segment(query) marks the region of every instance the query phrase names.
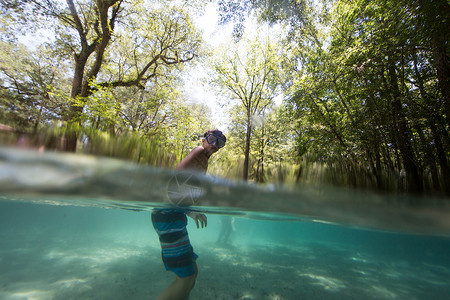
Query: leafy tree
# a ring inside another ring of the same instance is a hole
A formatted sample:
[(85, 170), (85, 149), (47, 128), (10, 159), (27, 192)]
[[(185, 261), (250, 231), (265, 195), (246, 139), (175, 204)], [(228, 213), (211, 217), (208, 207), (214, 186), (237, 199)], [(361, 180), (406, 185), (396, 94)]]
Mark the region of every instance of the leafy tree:
[(292, 33), (295, 32), (294, 28), (307, 31), (313, 28), (309, 19), (310, 7), (314, 6), (315, 2), (308, 0), (218, 0), (219, 24), (234, 23), (233, 32), (232, 34), (236, 41), (240, 40), (244, 35), (246, 29), (245, 24), (246, 20), (253, 14), (257, 16), (259, 20), (270, 25), (281, 23), (288, 25), (286, 29)]
[(169, 149), (176, 157), (177, 162), (179, 162), (195, 147), (200, 145), (200, 139), (203, 135), (205, 131), (212, 127), (210, 120), (210, 109), (204, 105), (188, 103), (186, 103), (180, 100), (176, 102), (170, 102), (169, 107), (166, 108), (168, 119), (164, 131), (164, 141), (161, 142), (165, 149)]
[[(56, 36), (56, 42), (61, 52), (66, 56), (72, 55), (74, 62), (73, 80), (71, 91), (71, 97), (75, 100), (71, 105), (69, 113), (65, 116), (67, 121), (79, 121), (89, 98), (100, 87), (128, 87), (133, 86), (144, 88), (148, 80), (164, 75), (172, 68), (187, 62), (199, 55), (201, 39), (193, 26), (190, 18), (184, 10), (169, 5), (165, 6), (159, 5), (152, 6), (142, 1), (130, 3), (122, 0), (102, 1), (76, 1), (68, 0), (65, 8), (62, 3), (55, 1), (37, 1), (18, 1), (11, 5), (3, 3), (2, 10), (10, 6), (16, 10), (16, 15), (25, 14), (19, 21), (28, 25), (32, 20), (32, 13), (54, 20), (48, 23), (54, 29)], [(74, 149), (76, 143), (72, 143), (69, 148)]]
[(284, 117), (281, 109), (271, 109), (264, 112), (255, 118), (255, 128), (253, 137), (252, 154), (254, 158), (253, 169), (254, 177), (255, 181), (261, 183), (269, 181), (272, 182), (282, 182), (286, 180), (286, 171), (290, 171), (295, 164), (294, 160), (295, 156), (290, 152), (291, 148), (290, 141), (292, 137), (292, 132), (290, 132), (289, 123), (282, 119)]
[(168, 115), (163, 111), (168, 101), (174, 101), (173, 95), (169, 96), (171, 89), (166, 90), (142, 90), (135, 88), (121, 88), (113, 91), (115, 101), (120, 104), (120, 123), (118, 125), (121, 131), (136, 131), (141, 133), (145, 136), (149, 137), (157, 133), (166, 119)]
[(404, 1), (404, 5), (414, 14), (414, 24), (421, 39), (423, 44), (429, 46), (428, 50), (431, 54), (432, 58), (430, 62), (436, 70), (436, 77), (438, 81), (438, 85), (442, 96), (442, 103), (447, 120), (447, 125), (450, 125), (450, 59), (449, 55), (450, 25), (450, 5), (448, 1), (444, 0), (429, 1), (423, 0), (414, 0), (412, 1)]
[(1, 97), (2, 115), (2, 122), (9, 123), (18, 129), (23, 131), (32, 130), (36, 132), (39, 126), (43, 124), (47, 124), (53, 120), (57, 119), (63, 115), (68, 106), (64, 104), (68, 96), (64, 97), (63, 91), (68, 88), (68, 83), (65, 77), (65, 73), (68, 67), (65, 61), (52, 56), (52, 49), (44, 47), (39, 48), (33, 51), (29, 50), (22, 45), (7, 41), (0, 41), (0, 77), (2, 78), (1, 87), (4, 93)]
[(244, 43), (244, 47), (237, 47), (237, 50), (226, 52), (221, 55), (221, 58), (214, 62), (214, 71), (212, 82), (223, 95), (236, 102), (239, 108), (243, 112), (245, 120), (245, 142), (243, 172), (243, 179), (247, 180), (248, 176), (250, 149), (251, 142), (254, 126), (254, 119), (257, 115), (261, 114), (271, 106), (273, 98), (277, 95), (279, 83), (278, 71), (279, 63), (279, 55), (275, 43), (267, 39), (267, 43), (260, 43), (260, 39), (257, 38), (252, 40), (241, 40), (240, 45)]
[[(297, 117), (307, 120), (304, 125), (311, 136), (310, 151), (316, 152), (324, 162), (335, 167), (339, 166), (347, 176), (348, 183), (355, 186), (375, 181), (378, 188), (390, 188), (389, 174), (395, 174), (399, 189), (420, 193), (428, 186), (428, 173), (432, 179), (434, 188), (439, 187), (439, 170), (435, 167), (438, 160), (442, 178), (446, 178), (448, 173), (448, 127), (446, 123), (445, 93), (441, 93), (441, 81), (434, 63), (436, 55), (431, 37), (420, 24), (425, 16), (422, 5), (391, 1), (360, 1), (356, 2), (336, 1), (333, 13), (333, 24), (328, 40), (329, 48), (318, 48), (308, 53), (302, 75), (295, 83), (295, 93), (290, 103), (292, 110)], [(411, 28), (422, 28), (418, 36)], [(443, 189), (448, 189), (443, 179)], [(367, 182), (361, 182), (361, 178), (366, 178)]]

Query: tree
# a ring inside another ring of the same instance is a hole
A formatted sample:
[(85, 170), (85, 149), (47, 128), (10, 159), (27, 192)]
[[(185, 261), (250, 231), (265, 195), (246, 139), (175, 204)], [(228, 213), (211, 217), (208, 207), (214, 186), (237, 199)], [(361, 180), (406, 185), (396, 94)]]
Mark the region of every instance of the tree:
[[(350, 184), (358, 186), (363, 178), (368, 178), (367, 182), (375, 181), (378, 188), (391, 189), (392, 184), (388, 178), (395, 178), (399, 190), (420, 193), (425, 189), (430, 189), (429, 178), (433, 181), (432, 187), (448, 191), (444, 178), (448, 177), (448, 153), (449, 141), (446, 117), (445, 95), (442, 91), (442, 81), (436, 66), (436, 51), (433, 45), (433, 35), (423, 27), (423, 20), (427, 19), (429, 28), (445, 26), (433, 23), (417, 2), (373, 1), (362, 0), (354, 2), (336, 1), (333, 13), (333, 25), (329, 32), (328, 47), (317, 47), (307, 55), (301, 77), (295, 81), (295, 92), (290, 104), (296, 117), (306, 119), (302, 126), (307, 126), (313, 142), (308, 145), (331, 167), (342, 166)], [(446, 24), (442, 15), (434, 20)], [(412, 28), (420, 29), (418, 35)], [(440, 171), (436, 166), (438, 161)]]
[(14, 41), (0, 41), (0, 78), (2, 78), (1, 87), (4, 93), (1, 99), (2, 122), (10, 123), (17, 129), (21, 131), (31, 131), (36, 132), (41, 124), (46, 124), (62, 116), (68, 108), (64, 103), (67, 98), (63, 91), (69, 87), (64, 74), (68, 69), (66, 62), (62, 59), (52, 56), (52, 49), (48, 47), (41, 47), (35, 50), (29, 50), (21, 44), (17, 45)]
[(221, 55), (221, 59), (214, 62), (213, 84), (223, 91), (224, 95), (238, 103), (237, 105), (243, 110), (245, 118), (245, 142), (243, 172), (243, 179), (248, 180), (249, 160), (251, 140), (254, 127), (254, 117), (262, 113), (271, 106), (273, 98), (277, 95), (279, 83), (279, 54), (274, 43), (267, 37), (266, 42), (262, 42), (258, 37), (250, 41), (242, 40), (239, 44), (246, 43), (244, 48), (240, 48)]
[(442, 97), (445, 114), (447, 118), (447, 124), (450, 124), (450, 53), (448, 41), (450, 40), (450, 5), (448, 1), (444, 0), (429, 1), (423, 0), (416, 0), (412, 1), (404, 1), (405, 5), (413, 12), (416, 13), (416, 25), (420, 35), (426, 42), (430, 46), (433, 59), (431, 62), (436, 70), (436, 75)]
[(143, 135), (149, 137), (157, 133), (166, 121), (167, 114), (164, 110), (169, 101), (175, 101), (176, 97), (171, 89), (163, 90), (159, 89), (147, 90), (142, 90), (135, 88), (122, 88), (113, 90), (115, 102), (120, 104), (121, 107), (120, 112), (121, 122), (117, 125), (121, 127), (121, 131), (134, 131), (139, 132)]
[[(85, 106), (91, 95), (100, 87), (128, 87), (133, 86), (144, 88), (148, 80), (166, 74), (169, 69), (190, 61), (199, 55), (201, 38), (192, 25), (190, 17), (181, 9), (175, 7), (158, 5), (152, 7), (142, 1), (130, 3), (122, 0), (73, 1), (67, 0), (67, 6), (63, 7), (62, 3), (55, 1), (37, 1), (18, 1), (13, 7), (20, 13), (36, 13), (49, 18), (53, 18), (54, 22), (49, 24), (54, 28), (56, 35), (56, 43), (66, 56), (71, 52), (74, 62), (73, 79), (72, 83), (71, 94), (73, 101), (69, 112), (65, 117), (68, 122), (79, 122)], [(74, 151), (77, 140), (72, 138), (69, 148)], [(22, 19), (30, 27), (31, 16)]]
[(243, 36), (246, 29), (245, 24), (246, 20), (253, 14), (257, 16), (259, 20), (270, 25), (278, 23), (282, 23), (286, 25), (285, 29), (290, 33), (298, 32), (294, 29), (299, 29), (306, 32), (313, 29), (309, 16), (311, 7), (315, 5), (315, 1), (305, 0), (219, 0), (218, 4), (219, 24), (233, 23), (233, 30), (232, 34), (236, 41), (239, 41)]

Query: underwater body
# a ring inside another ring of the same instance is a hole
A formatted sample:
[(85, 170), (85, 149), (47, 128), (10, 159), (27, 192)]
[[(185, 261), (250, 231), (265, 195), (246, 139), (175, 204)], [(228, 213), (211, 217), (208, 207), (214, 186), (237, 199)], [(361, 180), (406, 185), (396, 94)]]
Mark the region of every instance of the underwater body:
[(269, 185), (262, 186), (230, 181), (207, 175), (146, 167), (123, 161), (82, 155), (45, 153), (3, 148), (0, 152), (0, 299), (153, 299), (173, 281), (173, 274), (166, 271), (161, 260), (161, 248), (149, 216), (154, 207), (188, 207), (208, 215), (208, 228), (197, 229), (193, 221), (189, 220), (188, 228), (190, 239), (198, 258), (199, 275), (189, 299), (450, 299), (450, 206), (448, 201), (383, 195), (331, 188), (288, 187)]

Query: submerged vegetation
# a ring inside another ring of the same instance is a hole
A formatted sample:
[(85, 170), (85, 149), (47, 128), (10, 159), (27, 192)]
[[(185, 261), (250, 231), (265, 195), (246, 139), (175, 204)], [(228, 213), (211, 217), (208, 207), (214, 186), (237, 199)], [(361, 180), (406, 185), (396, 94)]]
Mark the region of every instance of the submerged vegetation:
[[(226, 116), (227, 147), (218, 153), (210, 167), (212, 174), (260, 182), (283, 182), (336, 185), (385, 191), (423, 194), (450, 195), (450, 138), (449, 134), (450, 102), (450, 6), (448, 1), (338, 0), (261, 0), (171, 1), (37, 1), (0, 1), (0, 117), (2, 142), (21, 144), (24, 140), (38, 147), (111, 156), (162, 167), (172, 167), (197, 144), (204, 131), (218, 125), (217, 114), (205, 103), (196, 103), (183, 85), (193, 70), (203, 70), (197, 75), (208, 90), (216, 92), (221, 114)], [(210, 44), (196, 20), (213, 7), (217, 12), (219, 25), (229, 36), (219, 45)]]

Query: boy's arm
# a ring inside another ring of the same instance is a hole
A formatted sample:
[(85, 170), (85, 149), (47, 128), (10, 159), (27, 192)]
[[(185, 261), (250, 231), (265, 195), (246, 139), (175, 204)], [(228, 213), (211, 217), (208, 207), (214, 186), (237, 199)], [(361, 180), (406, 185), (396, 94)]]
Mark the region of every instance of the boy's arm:
[[(203, 152), (204, 148), (200, 146), (198, 146), (191, 151), (178, 165), (175, 169), (191, 169), (194, 165), (195, 167), (195, 158)], [(199, 213), (190, 212), (186, 214), (193, 219), (196, 223), (197, 228), (199, 228), (200, 224), (202, 229), (203, 228), (207, 226), (207, 219), (206, 215)]]
[(199, 146), (195, 148), (181, 161), (176, 168), (177, 169), (188, 169), (192, 167), (192, 165), (195, 165), (194, 162), (195, 157), (199, 155), (204, 151), (203, 147)]

